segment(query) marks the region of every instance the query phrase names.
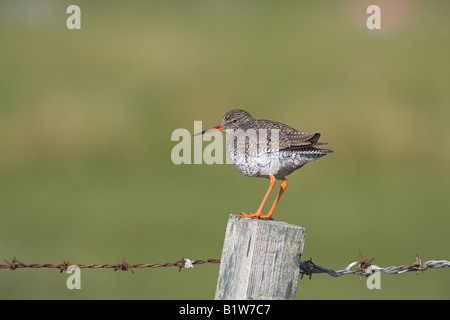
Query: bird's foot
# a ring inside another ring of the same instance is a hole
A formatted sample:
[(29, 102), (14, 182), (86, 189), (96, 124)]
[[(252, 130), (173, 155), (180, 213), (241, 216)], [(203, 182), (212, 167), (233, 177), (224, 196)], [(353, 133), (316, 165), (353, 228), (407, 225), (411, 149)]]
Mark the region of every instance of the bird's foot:
[(243, 213), (237, 216), (238, 217), (242, 217), (251, 218), (255, 217), (259, 218), (263, 215), (259, 212), (250, 214), (245, 214), (247, 213), (241, 212)]
[(238, 217), (254, 218), (255, 217), (261, 219), (273, 220), (272, 215), (273, 214), (262, 215), (262, 213), (260, 212), (255, 213), (247, 214), (243, 212), (241, 212), (243, 213), (237, 216)]

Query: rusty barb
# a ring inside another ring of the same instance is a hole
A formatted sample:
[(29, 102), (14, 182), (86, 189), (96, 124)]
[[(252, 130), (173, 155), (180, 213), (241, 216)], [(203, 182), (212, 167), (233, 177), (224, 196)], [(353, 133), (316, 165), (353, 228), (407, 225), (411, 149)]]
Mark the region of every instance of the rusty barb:
[[(416, 254), (416, 261), (412, 264), (409, 265), (393, 266), (382, 268), (371, 263), (375, 258), (367, 259), (365, 258), (359, 250), (360, 259), (349, 264), (346, 268), (339, 270), (328, 269), (320, 266), (312, 262), (312, 259), (299, 262), (301, 280), (305, 274), (311, 279), (313, 273), (327, 273), (334, 277), (338, 277), (347, 274), (359, 275), (361, 280), (363, 276), (367, 277), (376, 272), (382, 272), (392, 274), (399, 274), (414, 271), (418, 274), (419, 272), (423, 272), (428, 269), (441, 268), (446, 268), (450, 267), (450, 262), (446, 260), (431, 260), (424, 262)], [(355, 270), (351, 269), (356, 266)]]
[[(124, 271), (130, 271), (134, 274), (134, 269), (141, 268), (175, 267), (178, 267), (180, 272), (184, 268), (193, 268), (194, 265), (208, 263), (220, 263), (220, 259), (193, 260), (182, 258), (181, 259), (172, 263), (163, 263), (137, 264), (131, 265), (123, 259), (121, 263), (117, 264), (91, 264), (87, 265), (83, 264), (76, 264), (77, 267), (81, 269), (112, 269), (115, 271), (119, 270)], [(24, 268), (30, 268), (35, 269), (42, 268), (59, 269), (60, 272), (67, 271), (72, 264), (68, 260), (64, 261), (60, 264), (26, 264), (18, 260), (14, 257), (11, 262), (4, 260), (6, 264), (0, 264), (0, 270), (5, 269), (14, 270)]]

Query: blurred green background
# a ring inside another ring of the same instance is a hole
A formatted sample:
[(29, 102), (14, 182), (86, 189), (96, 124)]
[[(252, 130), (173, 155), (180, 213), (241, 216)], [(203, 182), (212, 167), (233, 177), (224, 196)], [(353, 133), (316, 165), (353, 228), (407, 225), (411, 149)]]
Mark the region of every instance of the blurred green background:
[[(26, 263), (61, 263), (68, 258), (72, 264), (120, 263), (123, 257), (129, 264), (174, 262), (182, 257), (193, 259), (220, 258), (228, 214), (255, 211), (267, 187), (266, 179), (248, 179), (231, 165), (173, 165), (170, 154), (177, 142), (171, 141), (172, 131), (184, 127), (193, 133), (193, 120), (203, 120), (204, 128), (218, 125), (227, 110), (238, 107), (249, 111), (256, 117), (284, 122), (303, 131), (321, 131), (323, 140), (336, 152), (289, 175), (289, 186), (273, 217), (308, 229), (303, 259), (313, 258), (314, 263), (338, 270), (359, 259), (358, 250), (379, 266), (413, 264), (417, 253), (424, 260), (450, 258), (449, 234), (450, 52), (449, 1), (349, 1), (153, 1), (139, 2), (113, 1), (0, 1), (0, 260), (11, 260), (14, 256)], [(178, 273), (176, 268), (138, 269), (135, 273), (106, 270), (82, 270), (80, 291), (66, 289), (67, 274), (50, 269), (0, 270), (0, 299), (213, 299), (219, 264), (205, 264)], [(323, 274), (299, 281), (297, 299), (450, 299), (450, 271), (438, 268), (421, 274), (381, 275), (381, 290), (368, 290), (358, 276), (331, 277)], [(81, 7), (81, 30), (66, 29), (66, 7), (72, 3)], [(381, 6), (381, 30), (366, 29), (367, 8), (371, 3)]]

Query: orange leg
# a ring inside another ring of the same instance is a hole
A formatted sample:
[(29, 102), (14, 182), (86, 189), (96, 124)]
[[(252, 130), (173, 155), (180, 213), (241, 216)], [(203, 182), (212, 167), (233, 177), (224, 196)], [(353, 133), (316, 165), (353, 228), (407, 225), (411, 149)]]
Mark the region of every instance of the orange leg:
[(258, 218), (262, 217), (262, 210), (268, 197), (276, 182), (276, 178), (273, 175), (269, 174), (270, 180), (270, 184), (268, 189), (258, 209), (255, 213), (249, 214), (245, 214), (243, 211), (241, 215), (238, 215), (238, 217), (247, 217), (251, 218), (254, 217), (258, 217)]
[(271, 219), (271, 217), (276, 206), (283, 193), (287, 187), (287, 181), (283, 176), (283, 182), (282, 180), (281, 187), (279, 193), (276, 198), (270, 210), (267, 215), (262, 215), (261, 218), (266, 219)]

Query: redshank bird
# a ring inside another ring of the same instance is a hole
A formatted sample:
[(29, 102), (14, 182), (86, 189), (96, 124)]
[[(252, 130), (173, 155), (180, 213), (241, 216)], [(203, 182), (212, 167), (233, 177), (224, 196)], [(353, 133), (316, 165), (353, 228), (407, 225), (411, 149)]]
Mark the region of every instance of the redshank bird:
[[(303, 166), (310, 161), (314, 161), (334, 150), (315, 148), (326, 143), (319, 143), (320, 133), (316, 132), (311, 133), (301, 132), (285, 124), (269, 120), (254, 119), (249, 112), (239, 109), (235, 109), (227, 112), (223, 117), (222, 124), (196, 134), (203, 134), (215, 131), (223, 131), (227, 134), (226, 152), (236, 168), (248, 177), (261, 177), (270, 179), (269, 187), (259, 207), (255, 213), (247, 214), (243, 212), (239, 217), (270, 219), (280, 198), (287, 187), (286, 176)], [(282, 180), (280, 190), (271, 208), (267, 214), (263, 216), (262, 211), (269, 195), (277, 180)]]

